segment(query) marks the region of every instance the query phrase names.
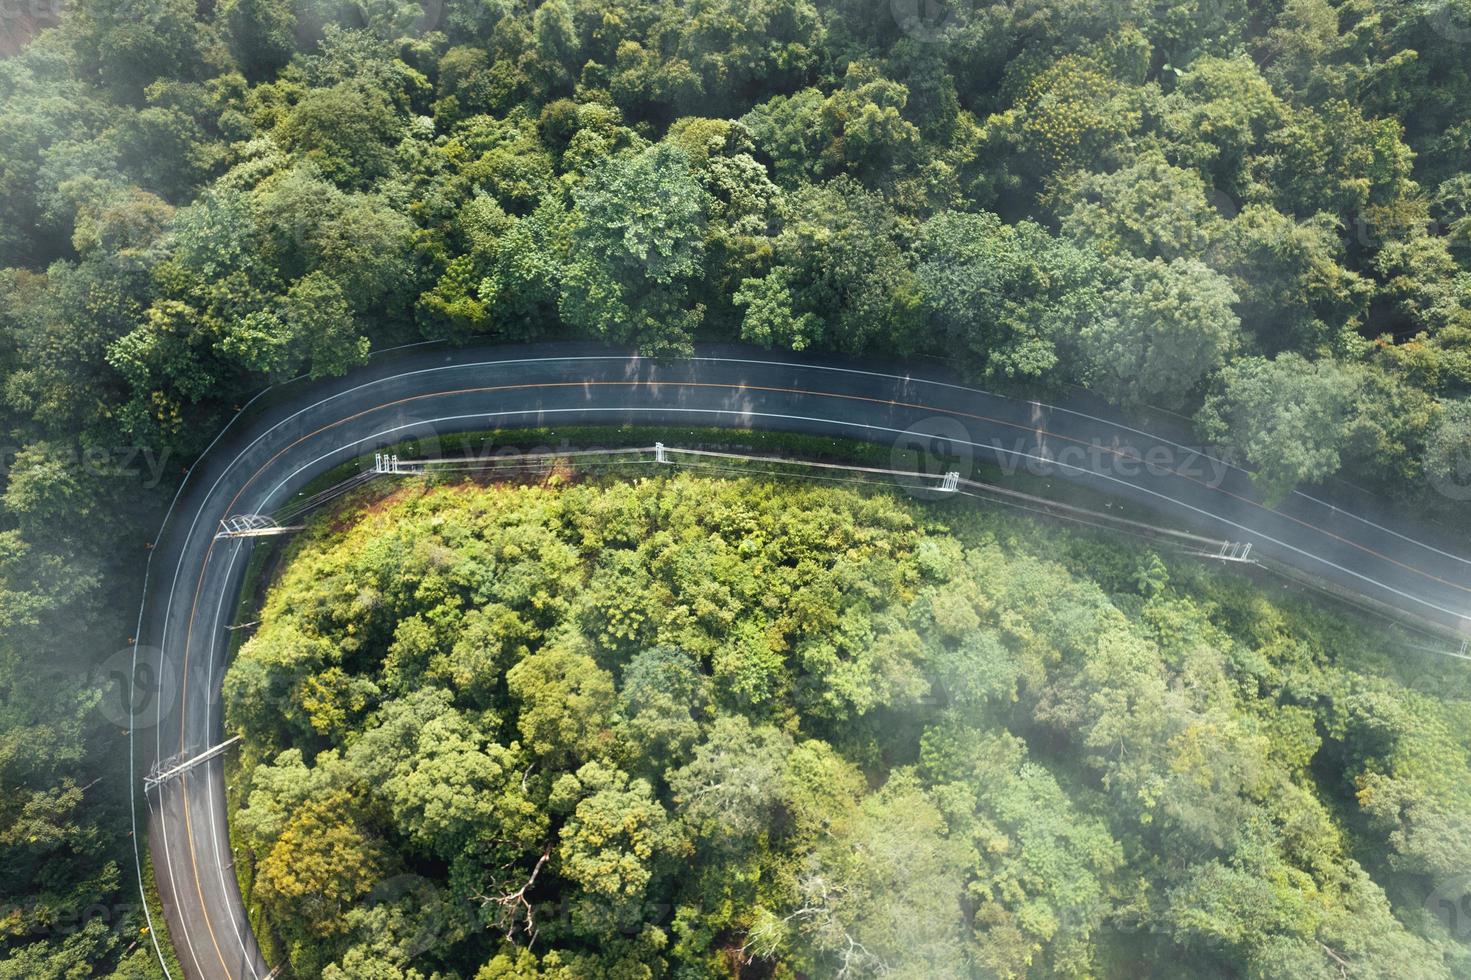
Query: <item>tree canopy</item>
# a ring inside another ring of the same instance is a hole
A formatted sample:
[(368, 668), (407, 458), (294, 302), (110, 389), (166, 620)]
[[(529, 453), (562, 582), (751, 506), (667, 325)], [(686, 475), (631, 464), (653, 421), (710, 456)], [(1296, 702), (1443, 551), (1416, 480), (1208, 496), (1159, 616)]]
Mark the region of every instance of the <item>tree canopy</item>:
[[(121, 908), (132, 891), (96, 869), (130, 864), (114, 819), (126, 755), (118, 728), (49, 668), (87, 677), (127, 641), (147, 543), (183, 470), (254, 391), (287, 377), (340, 375), (376, 351), (410, 343), (589, 338), (667, 355), (713, 340), (884, 358), (937, 357), (960, 378), (1032, 397), (1082, 384), (1134, 413), (1150, 403), (1194, 418), (1198, 432), (1255, 469), (1267, 496), (1343, 474), (1388, 502), (1465, 528), (1471, 355), (1471, 87), (1466, 0), (987, 4), (829, 0), (377, 0), (349, 3), (308, 0), (74, 0), (60, 17), (0, 17), (0, 541), (0, 692), (53, 710), (64, 752), (0, 767), (0, 828), (17, 867), (38, 868), (24, 800), (37, 800), (57, 877), (15, 890), (19, 918), (0, 941), (0, 959), (25, 976), (140, 968), (136, 910), (63, 931), (48, 925), (55, 894), (96, 894)], [(808, 666), (843, 664), (845, 686), (808, 708), (834, 719), (867, 710), (873, 695), (864, 685), (891, 661), (847, 663), (848, 650), (811, 649)], [(691, 704), (649, 698), (626, 736), (689, 758)], [(329, 733), (367, 693), (332, 675), (298, 720)], [(479, 610), (503, 641), (467, 645), (462, 655), (506, 667), (527, 624), (502, 610)], [(772, 695), (773, 677), (732, 652), (721, 658), (753, 705)], [(491, 960), (497, 974), (587, 970), (575, 956), (537, 965), (510, 953)], [(388, 901), (363, 914), (379, 931), (402, 925), (403, 909)], [(762, 652), (759, 630), (734, 622), (731, 651)], [(632, 963), (657, 945), (639, 934), (617, 948)], [(1282, 949), (1261, 970), (1310, 973)], [(1229, 866), (1199, 884), (1201, 895), (1248, 872)], [(367, 976), (376, 945), (335, 969)], [(18, 733), (49, 724), (40, 710), (14, 716)]]
[(410, 976), (756, 975), (1125, 976), (1144, 967), (1194, 975), (1334, 975), (1343, 961), (1372, 974), (1451, 978), (1471, 961), (1459, 938), (1417, 913), (1430, 888), (1462, 888), (1471, 838), (1454, 814), (1471, 801), (1465, 691), (1426, 693), (1388, 670), (1386, 637), (1338, 615), (1106, 539), (1025, 524), (990, 511), (906, 502), (886, 493), (685, 475), (627, 483), (607, 476), (561, 487), (430, 485), (322, 516), (295, 546), (224, 685), (226, 721), (246, 734), (241, 837), (265, 936), (300, 974)]
[[(15, 320), (43, 320), (55, 341), (85, 354), (17, 372), (5, 398), (21, 417), (67, 402), (88, 435), (198, 446), (186, 424), (269, 376), (341, 373), (375, 348), (409, 340), (586, 336), (671, 354), (703, 338), (866, 354), (940, 354), (966, 376), (1038, 389), (1085, 383), (1111, 399), (1195, 413), (1237, 360), (1285, 355), (1374, 373), (1390, 401), (1463, 399), (1471, 387), (1471, 277), (1464, 155), (1471, 77), (1453, 56), (1456, 9), (1371, 2), (1341, 13), (1294, 3), (1255, 16), (1243, 4), (1033, 11), (949, 9), (934, 20), (842, 2), (539, 2), (328, 7), (241, 0), (204, 12), (165, 2), (90, 0), (1, 66), (0, 260), (32, 275), (2, 292)], [(1324, 480), (1339, 468), (1426, 506), (1442, 501), (1421, 478), (1438, 410), (1409, 412), (1392, 440), (1350, 440), (1334, 465), (1297, 467), (1304, 479)], [(1251, 412), (1203, 426), (1237, 447), (1267, 438)], [(86, 281), (91, 303), (61, 303)]]

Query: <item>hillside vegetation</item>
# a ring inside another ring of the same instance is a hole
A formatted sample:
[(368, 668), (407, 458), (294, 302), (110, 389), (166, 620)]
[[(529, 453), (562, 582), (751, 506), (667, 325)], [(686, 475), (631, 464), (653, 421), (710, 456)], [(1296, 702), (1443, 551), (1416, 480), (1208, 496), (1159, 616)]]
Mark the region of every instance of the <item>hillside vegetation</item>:
[(1249, 585), (1135, 548), (950, 505), (921, 505), (884, 493), (686, 476), (545, 487), (410, 487), (365, 511), (324, 519), (296, 546), (224, 684), (228, 725), (246, 733), (244, 807), (233, 818), (268, 934), (302, 977), (824, 976), (985, 977), (1192, 976), (1452, 978), (1471, 965), (1432, 893), (1471, 864), (1471, 744), (1465, 671), (1437, 696), (1389, 675), (1386, 639), (1309, 606), (1276, 603)]
[(1471, 0), (424, 0), (68, 0), (55, 28), (29, 35), (62, 6), (42, 0), (0, 9), (0, 75), (0, 888), (0, 977), (150, 969), (132, 880), (124, 704), (144, 557), (178, 477), (238, 404), (271, 379), (339, 374), (377, 350), (419, 340), (599, 339), (667, 353), (706, 339), (883, 357), (938, 355), (960, 375), (1034, 396), (1079, 383), (1130, 409), (1147, 401), (1196, 419), (1201, 434), (1256, 469), (1269, 493), (1339, 474), (1451, 529), (1464, 528), (1471, 463)]

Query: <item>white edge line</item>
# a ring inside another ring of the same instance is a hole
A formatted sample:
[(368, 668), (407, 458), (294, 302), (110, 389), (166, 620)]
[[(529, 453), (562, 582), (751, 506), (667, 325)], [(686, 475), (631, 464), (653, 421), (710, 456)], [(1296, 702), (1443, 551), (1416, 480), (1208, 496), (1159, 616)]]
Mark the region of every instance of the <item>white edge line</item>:
[[(176, 586), (183, 562), (182, 556), (195, 532), (206, 502), (213, 497), (214, 490), (239, 460), (263, 439), (278, 428), (303, 414), (337, 398), (377, 385), (417, 375), (487, 366), (566, 361), (636, 361), (651, 360), (659, 364), (662, 359), (645, 357), (641, 355), (602, 354), (598, 355), (558, 355), (542, 357), (509, 358), (471, 361), (441, 365), (388, 375), (334, 393), (303, 407), (265, 430), (243, 449), (227, 464), (204, 498), (180, 547), (181, 557), (175, 571), (174, 581)], [(977, 388), (920, 377), (894, 375), (882, 372), (828, 365), (749, 358), (733, 358), (710, 356), (694, 356), (677, 360), (719, 363), (739, 363), (826, 371), (884, 378), (893, 381), (925, 384), (1017, 402), (1013, 399)], [(996, 446), (988, 446), (968, 441), (973, 447), (1063, 466), (1085, 475), (1097, 476), (1179, 505), (1208, 518), (1252, 534), (1259, 534), (1251, 529), (1205, 511), (1192, 505), (1109, 475), (1099, 473), (1056, 460), (1045, 459)], [(904, 431), (881, 426), (776, 413), (742, 412), (724, 409), (683, 409), (662, 407), (644, 409), (622, 408), (617, 411), (666, 411), (773, 418), (831, 423), (865, 429), (898, 433)], [(1467, 617), (1396, 589), (1349, 569), (1309, 553), (1264, 534), (1260, 534), (1262, 538), (1314, 561), (1335, 569), (1416, 603), (1465, 621)], [(510, 415), (571, 413), (608, 410), (580, 408), (576, 409), (543, 409), (488, 413), (475, 413), (470, 415), (441, 417), (426, 419), (364, 437), (361, 442), (418, 425), (431, 424), (435, 422)], [(187, 471), (166, 514), (162, 527), (166, 527), (169, 518), (193, 471), (207, 456), (209, 452), (254, 402), (280, 385), (273, 385), (263, 389), (250, 399), (220, 431)], [(1074, 410), (1035, 401), (1021, 402), (1075, 415), (1141, 435), (1180, 448), (1187, 448), (1176, 442), (1129, 426), (1114, 420), (1104, 419)], [(168, 629), (168, 620), (175, 589), (171, 588), (163, 619), (165, 637)], [(1403, 538), (1398, 533), (1340, 509), (1339, 513), (1345, 513), (1364, 523)], [(441, 342), (429, 341), (386, 349), (378, 353), (437, 344)], [(144, 601), (140, 606), (139, 621), (140, 633), (147, 593), (148, 571), (145, 567), (144, 590)], [(136, 808), (134, 804), (133, 810), (135, 863), (139, 862), (136, 829)], [(1241, 472), (1249, 472), (1229, 462), (1201, 453), (1205, 457), (1224, 464)], [(162, 957), (149, 915), (150, 933), (162, 966)], [(1444, 553), (1411, 538), (1403, 539), (1440, 554)], [(130, 799), (135, 792), (130, 765)], [(284, 479), (267, 495), (266, 500), (284, 484)], [(328, 453), (307, 465), (311, 465), (333, 454)], [(130, 763), (132, 759), (132, 734), (130, 728)], [(140, 895), (142, 891), (141, 864), (139, 866)], [(1454, 555), (1445, 555), (1460, 561), (1468, 560)], [(161, 651), (164, 645), (162, 636), (159, 646)], [(136, 671), (136, 646), (134, 656), (134, 668)], [(146, 565), (151, 566), (152, 553)], [(181, 704), (181, 710), (187, 710), (187, 705)], [(170, 881), (174, 880), (170, 867)], [(146, 895), (144, 905), (147, 916)], [(167, 966), (163, 969), (168, 976)], [(301, 471), (301, 467), (291, 475)]]
[[(1088, 470), (1068, 463), (965, 440), (974, 448), (1004, 452), (1023, 458), (1065, 467), (1084, 475), (1103, 478), (1179, 506), (1205, 517), (1249, 534), (1411, 601), (1463, 621), (1471, 622), (1471, 618), (1385, 584), (1360, 573), (1281, 541), (1269, 535), (1179, 500), (1111, 475)], [(902, 434), (907, 431), (873, 424), (795, 415), (726, 409), (700, 409), (657, 406), (653, 407), (622, 407), (611, 410), (622, 412), (669, 412), (807, 421)], [(602, 408), (578, 407), (580, 408), (509, 410), (427, 418), (370, 434), (359, 439), (357, 443), (375, 440), (402, 430), (441, 422), (510, 416), (600, 412), (610, 411)], [(354, 451), (348, 446), (340, 446), (304, 464), (278, 482), (264, 498), (265, 503), (294, 476), (337, 453)]]

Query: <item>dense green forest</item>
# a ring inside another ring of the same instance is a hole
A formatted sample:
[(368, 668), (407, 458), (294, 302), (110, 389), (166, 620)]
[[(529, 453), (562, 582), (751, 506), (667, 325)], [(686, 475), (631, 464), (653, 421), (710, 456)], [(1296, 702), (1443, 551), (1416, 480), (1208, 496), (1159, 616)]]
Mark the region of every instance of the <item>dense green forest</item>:
[(1462, 508), (1471, 444), (1471, 5), (1467, 0), (1092, 0), (932, 5), (914, 0), (424, 0), (75, 0), (52, 28), (0, 63), (0, 978), (147, 969), (127, 836), (124, 727), (107, 707), (136, 611), (144, 546), (182, 469), (245, 395), (273, 378), (344, 371), (373, 349), (421, 339), (599, 338), (674, 352), (701, 338), (879, 355), (940, 354), (967, 377), (1035, 392), (1078, 382), (1125, 406), (1148, 402), (1185, 413), (1259, 472), (1272, 492), (1337, 473), (1415, 507)]
[(1471, 862), (1471, 695), (1399, 676), (1387, 638), (1313, 606), (1272, 600), (1245, 582), (1165, 560), (1145, 547), (1060, 531), (963, 503), (921, 505), (887, 493), (682, 475), (667, 479), (521, 486), (407, 486), (365, 508), (325, 516), (299, 540), (225, 681), (227, 723), (247, 736), (234, 833), (259, 932), (302, 977), (838, 977), (1455, 977), (1471, 971), (1471, 939), (1428, 896)]
[(212, 430), (203, 420), (265, 377), (338, 373), (383, 345), (419, 338), (584, 336), (677, 353), (699, 336), (850, 352), (944, 353), (967, 376), (1040, 388), (1082, 382), (1111, 400), (1200, 413), (1203, 430), (1235, 448), (1276, 487), (1350, 466), (1359, 481), (1415, 487), (1425, 466), (1449, 468), (1471, 436), (1471, 57), (1471, 6), (1460, 0), (1385, 2), (959, 4), (917, 21), (902, 3), (565, 0), (338, 4), (260, 0), (84, 0), (0, 71), (0, 248), (5, 412), (26, 429), (191, 450)]

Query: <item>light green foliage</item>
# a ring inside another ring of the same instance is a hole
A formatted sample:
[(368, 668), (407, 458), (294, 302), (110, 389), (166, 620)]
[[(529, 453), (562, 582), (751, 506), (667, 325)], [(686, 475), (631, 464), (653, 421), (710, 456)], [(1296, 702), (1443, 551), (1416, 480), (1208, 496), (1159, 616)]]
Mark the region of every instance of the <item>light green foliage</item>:
[(669, 772), (668, 779), (672, 795), (684, 820), (715, 848), (746, 846), (773, 823), (786, 760), (792, 749), (791, 739), (769, 726), (753, 729), (742, 715), (719, 717), (687, 766)]
[(798, 274), (796, 269), (779, 265), (763, 277), (745, 279), (733, 298), (734, 304), (746, 308), (741, 331), (742, 339), (768, 348), (779, 347), (800, 351), (810, 347), (820, 336), (822, 325), (820, 318), (811, 311), (797, 312), (792, 285)]
[(830, 839), (819, 846), (796, 873), (796, 890), (804, 912), (793, 920), (797, 934), (810, 946), (807, 962), (813, 971), (837, 975), (962, 976), (968, 972), (967, 938), (956, 913), (964, 888), (966, 847), (947, 833), (941, 815), (917, 780), (901, 771), (841, 823)]
[(347, 910), (371, 891), (375, 882), (386, 875), (391, 858), (382, 839), (362, 823), (364, 791), (353, 770), (333, 751), (319, 756), (309, 768), (297, 748), (281, 753), (272, 763), (260, 766), (253, 777), (250, 804), (238, 817), (256, 860), (255, 892), (267, 905), (291, 916), (286, 933), (301, 942), (297, 954), (310, 963), (314, 954), (305, 946), (345, 931)]
[(1122, 850), (1103, 821), (1081, 814), (1051, 772), (1027, 759), (1026, 743), (1007, 735), (994, 736), (966, 724), (958, 711), (924, 733), (920, 757), (927, 775), (938, 785), (934, 795), (947, 821), (961, 838), (973, 842), (976, 867), (968, 891), (977, 905), (976, 920), (986, 924), (975, 953), (981, 965), (999, 976), (1024, 975), (1038, 945), (1044, 946), (1051, 969), (1062, 974), (1085, 972), (1093, 934), (1100, 929), (1109, 904), (1105, 884), (1123, 864)]
[(1471, 402), (1464, 401), (1448, 403), (1430, 438), (1425, 463), (1426, 474), (1433, 480), (1439, 481), (1451, 489), (1464, 488), (1471, 484)]
[(1144, 154), (1128, 166), (1111, 173), (1080, 175), (1069, 184), (1066, 200), (1058, 209), (1064, 213), (1063, 230), (1076, 240), (1107, 256), (1174, 259), (1203, 257), (1223, 233), (1223, 219), (1206, 195), (1207, 188), (1197, 171), (1171, 166), (1162, 153), (1156, 151)]
[(883, 78), (873, 63), (850, 63), (841, 86), (825, 98), (817, 89), (807, 89), (788, 97), (780, 96), (760, 106), (741, 120), (752, 133), (758, 146), (777, 161), (776, 177), (784, 184), (799, 184), (807, 180), (847, 174), (870, 184), (893, 178), (905, 167), (916, 163), (921, 140), (918, 129), (904, 115), (910, 96), (904, 85)]
[(1333, 339), (1334, 330), (1343, 331), (1362, 322), (1371, 288), (1366, 280), (1343, 266), (1343, 245), (1336, 233), (1336, 220), (1324, 213), (1300, 222), (1265, 205), (1249, 204), (1227, 226), (1224, 239), (1208, 261), (1229, 277), (1238, 298), (1237, 308), (1244, 328), (1256, 336), (1257, 342), (1268, 354), (1291, 348), (1313, 349)]
[(580, 888), (579, 900), (572, 910), (574, 931), (595, 936), (645, 919), (645, 901), (652, 882), (673, 870), (673, 860), (683, 854), (684, 846), (678, 826), (671, 823), (664, 808), (654, 799), (649, 782), (631, 779), (622, 772), (591, 761), (572, 773), (561, 775), (552, 786), (547, 805), (554, 811), (567, 814), (560, 832), (557, 854), (560, 873)]
[(740, 326), (743, 340), (801, 350), (815, 345), (857, 352), (904, 337), (913, 313), (913, 279), (895, 239), (899, 229), (881, 197), (843, 176), (823, 184), (808, 187), (787, 199), (781, 229), (770, 246), (772, 265), (764, 277), (744, 279), (733, 301), (747, 310)]
[(634, 653), (623, 669), (619, 693), (619, 741), (628, 747), (630, 764), (656, 764), (668, 768), (687, 759), (701, 733), (700, 719), (708, 712), (710, 680), (701, 670), (698, 657), (663, 646)]
[(565, 764), (570, 759), (588, 759), (598, 756), (607, 739), (614, 699), (613, 680), (587, 655), (560, 646), (530, 654), (507, 672), (508, 691), (521, 703), (518, 724), (529, 748), (552, 765)]
[(308, 164), (271, 174), (247, 192), (229, 187), (177, 212), (155, 277), (168, 286), (131, 331), (109, 345), (106, 359), (129, 383), (135, 394), (120, 412), (134, 434), (177, 438), (188, 408), (207, 397), (223, 378), (245, 369), (276, 377), (336, 375), (365, 360), (371, 341), (361, 332), (368, 323), (402, 303), (411, 272), (399, 251), (411, 235), (406, 219), (375, 196), (340, 192)]
[(1220, 192), (1234, 195), (1245, 189), (1251, 178), (1246, 166), (1250, 155), (1271, 131), (1283, 125), (1291, 111), (1251, 59), (1243, 56), (1225, 57), (1207, 55), (1196, 59), (1180, 73), (1174, 89), (1167, 98), (1162, 122), (1173, 156), (1198, 169)]
[(78, 465), (79, 459), (62, 443), (35, 442), (18, 452), (11, 463), (12, 470), (0, 504), (24, 532), (52, 531), (65, 528), (65, 521), (79, 517), (84, 519), (96, 515), (101, 493), (99, 473), (95, 472), (97, 459), (92, 469)]
[(360, 188), (386, 176), (391, 168), (394, 146), (404, 134), (404, 125), (390, 101), (381, 90), (358, 82), (344, 81), (326, 88), (314, 88), (302, 95), (300, 101), (284, 113), (274, 132), (283, 146), (315, 163), (330, 180), (345, 188)]
[(579, 218), (576, 245), (591, 248), (612, 274), (641, 276), (656, 284), (666, 285), (691, 275), (697, 269), (703, 243), (702, 226), (707, 199), (690, 174), (688, 155), (673, 145), (659, 145), (611, 162), (590, 174), (585, 185), (574, 194)]
[(1412, 917), (1423, 882), (1454, 882), (1471, 846), (1455, 814), (1471, 804), (1462, 700), (1410, 692), (1384, 673), (1379, 635), (1348, 632), (1342, 617), (1279, 604), (1236, 579), (1211, 579), (1196, 566), (971, 510), (931, 510), (879, 493), (680, 476), (632, 483), (593, 479), (561, 488), (436, 486), (404, 493), (350, 520), (335, 514), (307, 531), (225, 681), (227, 722), (246, 731), (249, 771), (249, 805), (235, 818), (255, 863), (254, 892), (298, 971), (325, 975), (634, 976), (718, 973), (734, 949), (752, 968), (830, 976), (1107, 976), (1143, 958), (1195, 976), (1234, 971), (1331, 976), (1341, 958), (1378, 973), (1449, 979), (1468, 959), (1463, 947)]
[(374, 724), (353, 741), (346, 759), (388, 805), (394, 823), (417, 849), (449, 860), (466, 847), (473, 832), (484, 825), (496, 826), (510, 856), (546, 835), (545, 818), (520, 788), (520, 777), (527, 767), (518, 746), (487, 742), (484, 720), (479, 725), (455, 709), (443, 689), (428, 688), (388, 704), (373, 718)]
[(699, 270), (704, 248), (704, 224), (708, 195), (690, 171), (688, 156), (675, 145), (663, 144), (610, 159), (592, 171), (573, 195), (576, 206), (571, 246), (567, 256), (559, 308), (566, 322), (609, 341), (634, 342), (647, 353), (687, 351), (692, 333), (701, 320), (702, 308), (687, 304), (689, 282)]
[(1065, 176), (1078, 169), (1111, 162), (1141, 118), (1137, 93), (1111, 76), (1104, 65), (1084, 56), (1068, 55), (1039, 70), (1026, 85), (1005, 125), (1029, 161), (1040, 167), (1044, 176)]
[(303, 364), (310, 364), (312, 377), (336, 375), (366, 360), (369, 347), (368, 338), (355, 335), (351, 311), (338, 284), (322, 272), (314, 272), (292, 284), (278, 309), (259, 310), (248, 314), (235, 331), (221, 341), (221, 350), (250, 369), (285, 377), (293, 377)]

